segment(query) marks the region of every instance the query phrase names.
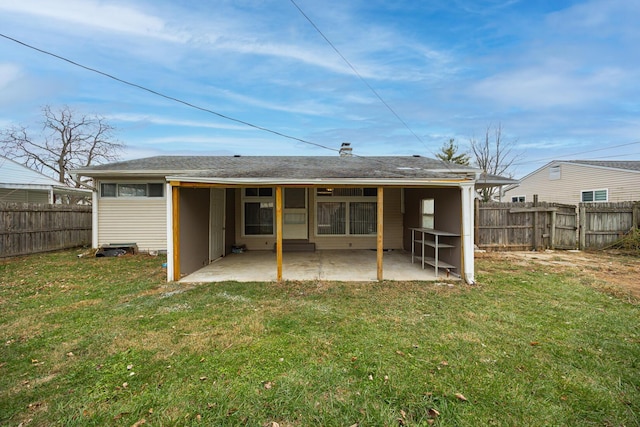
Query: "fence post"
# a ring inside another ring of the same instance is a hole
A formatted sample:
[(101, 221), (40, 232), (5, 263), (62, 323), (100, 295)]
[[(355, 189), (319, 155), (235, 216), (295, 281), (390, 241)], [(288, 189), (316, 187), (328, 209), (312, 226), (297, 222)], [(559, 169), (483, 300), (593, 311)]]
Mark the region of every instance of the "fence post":
[(538, 206), (538, 195), (534, 193), (533, 198), (533, 204), (534, 210), (533, 215), (533, 227), (532, 240), (533, 250), (537, 250), (538, 248), (538, 214), (537, 210), (535, 210)]
[(551, 250), (555, 250), (556, 227), (556, 211), (554, 210), (552, 212), (551, 210), (551, 215), (550, 236), (550, 248)]
[(586, 208), (583, 204), (579, 204), (579, 249), (584, 250), (586, 246)]
[(635, 228), (640, 228), (640, 202), (634, 202), (632, 208), (632, 227)]

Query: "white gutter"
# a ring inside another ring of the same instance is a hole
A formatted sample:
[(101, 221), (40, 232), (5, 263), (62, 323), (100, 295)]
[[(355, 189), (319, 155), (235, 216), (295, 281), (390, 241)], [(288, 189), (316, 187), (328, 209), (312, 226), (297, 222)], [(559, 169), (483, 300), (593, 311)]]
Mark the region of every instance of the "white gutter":
[(99, 230), (98, 225), (99, 199), (97, 190), (92, 192), (92, 248), (97, 250), (98, 246)]
[(474, 186), (471, 182), (470, 184), (461, 184), (461, 199), (462, 221), (462, 239), (463, 257), (462, 261), (463, 269), (462, 276), (466, 283), (471, 285), (475, 284), (474, 253), (474, 192)]
[(473, 184), (474, 181), (468, 178), (454, 179), (425, 178), (409, 179), (404, 178), (398, 179), (337, 178), (297, 179), (275, 178), (222, 178), (200, 177), (176, 176), (167, 176), (166, 180), (170, 182), (173, 181), (185, 183), (217, 184), (228, 185), (303, 185), (307, 186), (326, 185), (373, 186), (424, 187), (430, 185), (459, 187), (461, 184), (469, 183)]
[(167, 267), (167, 281), (172, 283), (174, 274), (174, 266), (173, 262), (174, 258), (173, 233), (173, 194), (172, 187), (168, 182), (165, 187), (166, 203), (166, 222), (167, 226), (166, 230), (167, 248), (167, 255), (166, 259)]

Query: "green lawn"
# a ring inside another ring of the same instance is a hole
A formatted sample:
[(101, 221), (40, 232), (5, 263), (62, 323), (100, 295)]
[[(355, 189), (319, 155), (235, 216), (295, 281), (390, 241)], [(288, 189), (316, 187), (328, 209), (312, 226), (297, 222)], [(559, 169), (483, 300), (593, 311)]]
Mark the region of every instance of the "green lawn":
[(523, 269), (493, 258), (477, 260), (478, 286), (425, 283), (337, 283), (307, 282), (181, 285), (164, 282), (163, 258), (142, 255), (117, 258), (76, 258), (76, 252), (70, 251), (0, 261), (0, 424), (13, 426), (168, 425), (329, 426), (565, 426), (640, 426), (640, 306), (594, 289), (593, 280), (538, 265)]

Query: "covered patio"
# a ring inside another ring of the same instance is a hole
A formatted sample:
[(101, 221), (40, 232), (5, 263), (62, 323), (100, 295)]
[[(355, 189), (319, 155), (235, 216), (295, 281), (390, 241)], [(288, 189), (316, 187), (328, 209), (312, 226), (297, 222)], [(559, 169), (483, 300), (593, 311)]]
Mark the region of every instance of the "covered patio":
[[(286, 281), (308, 280), (358, 282), (377, 281), (377, 255), (375, 250), (319, 250), (315, 252), (284, 253), (282, 261), (282, 279)], [(276, 253), (269, 251), (249, 251), (239, 254), (230, 254), (182, 278), (180, 282), (186, 283), (227, 281), (252, 282), (277, 281)], [(383, 253), (384, 280), (409, 281), (457, 280), (459, 278), (441, 269), (437, 278), (433, 267), (427, 266), (422, 270), (419, 258), (412, 264), (411, 253), (403, 250), (390, 250)]]

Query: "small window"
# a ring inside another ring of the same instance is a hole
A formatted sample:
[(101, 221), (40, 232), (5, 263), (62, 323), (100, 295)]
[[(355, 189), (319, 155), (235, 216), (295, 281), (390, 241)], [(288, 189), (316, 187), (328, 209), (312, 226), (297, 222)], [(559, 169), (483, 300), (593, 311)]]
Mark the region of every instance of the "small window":
[(556, 165), (549, 168), (549, 180), (557, 180), (561, 179), (561, 167), (560, 165)]
[(147, 184), (118, 184), (118, 197), (147, 197)]
[(273, 195), (273, 189), (269, 187), (248, 187), (250, 188), (245, 188), (245, 197), (272, 197)]
[(165, 185), (162, 183), (100, 183), (100, 193), (101, 197), (123, 197), (127, 198), (132, 197), (164, 197), (164, 189)]
[(116, 197), (117, 184), (111, 183), (105, 183), (101, 184), (101, 197)]
[(526, 200), (526, 196), (512, 196), (511, 198), (511, 202), (515, 203), (520, 202), (525, 202)]
[(608, 189), (600, 189), (598, 190), (587, 190), (581, 192), (581, 202), (608, 202)]
[(160, 183), (149, 183), (148, 186), (148, 196), (151, 197), (163, 197), (164, 195), (164, 184)]
[(421, 224), (422, 228), (430, 229), (434, 229), (434, 220), (435, 214), (434, 216), (435, 211), (434, 206), (434, 199), (423, 199), (421, 202), (421, 212), (422, 222)]

